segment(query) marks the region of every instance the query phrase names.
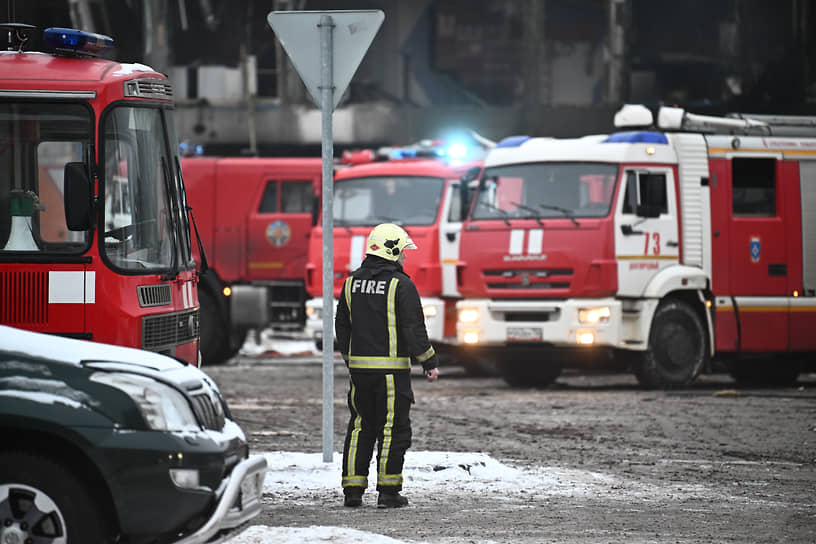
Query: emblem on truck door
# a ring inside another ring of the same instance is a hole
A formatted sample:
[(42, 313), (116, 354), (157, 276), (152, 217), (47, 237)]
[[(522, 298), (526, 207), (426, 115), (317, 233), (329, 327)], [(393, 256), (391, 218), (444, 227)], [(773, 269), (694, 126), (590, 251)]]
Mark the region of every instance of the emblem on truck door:
[(281, 247), (287, 244), (291, 236), (291, 231), (289, 226), (285, 222), (278, 220), (268, 225), (266, 232), (266, 239), (272, 244), (277, 247)]

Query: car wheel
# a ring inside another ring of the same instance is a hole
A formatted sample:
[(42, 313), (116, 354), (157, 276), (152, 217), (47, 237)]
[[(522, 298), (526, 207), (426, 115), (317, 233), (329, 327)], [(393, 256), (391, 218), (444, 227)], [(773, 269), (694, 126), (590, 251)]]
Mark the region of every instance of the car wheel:
[(707, 335), (701, 319), (691, 306), (681, 300), (668, 300), (660, 305), (654, 315), (648, 349), (640, 355), (635, 364), (634, 373), (639, 383), (646, 388), (667, 388), (680, 387), (690, 384), (707, 364), (710, 356)]
[(0, 453), (0, 533), (2, 542), (35, 542), (41, 544), (85, 544), (93, 542), (102, 543), (111, 542), (110, 532), (106, 529), (109, 517), (104, 515), (85, 483), (61, 465), (46, 457), (19, 452)]

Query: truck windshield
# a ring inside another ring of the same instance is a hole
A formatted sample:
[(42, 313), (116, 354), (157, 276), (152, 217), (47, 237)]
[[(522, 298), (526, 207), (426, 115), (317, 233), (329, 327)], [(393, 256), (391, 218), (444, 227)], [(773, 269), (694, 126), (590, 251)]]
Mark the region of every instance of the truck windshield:
[(444, 182), (443, 178), (411, 176), (378, 176), (374, 177), (353, 178), (337, 180), (334, 187), (334, 199), (333, 218), (342, 226), (369, 226), (387, 222), (403, 225), (430, 225), (435, 222), (442, 197)]
[(90, 239), (88, 231), (77, 232), (68, 230), (65, 219), (63, 173), (67, 162), (87, 162), (91, 142), (92, 120), (90, 108), (78, 103), (0, 102), (0, 255), (16, 252), (31, 254), (60, 254), (81, 253), (87, 249)]
[(180, 265), (189, 263), (190, 247), (179, 172), (175, 148), (168, 145), (166, 123), (172, 124), (172, 119), (165, 119), (161, 109), (126, 106), (120, 106), (113, 109), (105, 118), (103, 133), (105, 204), (103, 232), (104, 252), (113, 267), (135, 272), (155, 273), (159, 271), (177, 272)]
[(500, 166), (486, 169), (480, 185), (476, 204), (473, 209), (471, 218), (475, 220), (518, 218), (543, 218), (558, 217), (567, 218), (576, 223), (575, 218), (605, 217), (610, 211), (619, 168), (616, 164), (566, 162), (562, 163), (548, 162)]

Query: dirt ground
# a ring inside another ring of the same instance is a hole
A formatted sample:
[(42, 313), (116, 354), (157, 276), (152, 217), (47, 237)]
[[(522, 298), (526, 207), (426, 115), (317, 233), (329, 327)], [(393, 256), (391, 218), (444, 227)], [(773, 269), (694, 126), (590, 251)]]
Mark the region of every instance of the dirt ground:
[[(454, 368), (443, 368), (438, 383), (429, 384), (415, 371), (413, 384), (417, 402), (412, 409), (413, 451), (483, 452), (504, 463), (530, 472), (531, 484), (508, 489), (453, 488), (412, 493), (410, 480), (404, 486), (411, 506), (398, 510), (377, 510), (372, 484), (362, 509), (343, 508), (340, 488), (315, 494), (307, 500), (293, 500), (285, 493), (264, 494), (264, 511), (252, 524), (274, 526), (340, 526), (381, 534), (406, 542), (587, 543), (815, 543), (816, 533), (816, 374), (802, 375), (794, 388), (737, 390), (728, 375), (706, 375), (683, 391), (643, 391), (629, 374), (564, 374), (548, 390), (512, 390), (499, 378), (473, 378)], [(255, 451), (322, 452), (322, 369), (319, 357), (236, 358), (226, 366), (204, 368), (220, 386)], [(339, 359), (335, 367), (334, 398), (334, 446), (339, 453), (346, 424), (347, 371)]]

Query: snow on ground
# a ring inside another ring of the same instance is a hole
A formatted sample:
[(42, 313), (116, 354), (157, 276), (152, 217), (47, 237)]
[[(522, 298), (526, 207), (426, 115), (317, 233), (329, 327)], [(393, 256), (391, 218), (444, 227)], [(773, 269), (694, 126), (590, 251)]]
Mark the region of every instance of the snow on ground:
[[(559, 496), (593, 498), (613, 497), (617, 500), (624, 500), (628, 497), (645, 501), (660, 500), (670, 496), (676, 500), (685, 497), (716, 496), (716, 491), (704, 487), (674, 483), (669, 488), (625, 480), (609, 474), (561, 467), (533, 467), (511, 466), (480, 452), (408, 451), (406, 455), (404, 471), (406, 495), (424, 490), (437, 494), (457, 494), (475, 490), (496, 500), (509, 501), (515, 496), (534, 497)], [(322, 453), (282, 452), (266, 452), (268, 468), (264, 484), (264, 494), (267, 499), (305, 505), (340, 501), (343, 496), (340, 487), (341, 455), (335, 452), (332, 463), (324, 463)], [(314, 527), (302, 528), (253, 526), (229, 540), (225, 544), (251, 544), (317, 542), (387, 544), (396, 544), (403, 542), (384, 536), (340, 527)], [(369, 475), (369, 492), (374, 492), (376, 469), (373, 459)]]

